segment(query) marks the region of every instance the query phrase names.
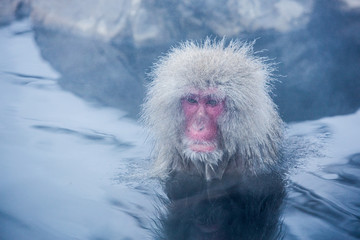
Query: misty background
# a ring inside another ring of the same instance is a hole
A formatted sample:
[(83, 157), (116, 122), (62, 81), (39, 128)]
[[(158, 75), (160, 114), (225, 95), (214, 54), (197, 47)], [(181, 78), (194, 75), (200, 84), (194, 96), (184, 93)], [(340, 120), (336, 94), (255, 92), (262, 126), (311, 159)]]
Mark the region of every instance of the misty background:
[(267, 57), (277, 66), (275, 88), (273, 96), (282, 117), (286, 121), (299, 121), (355, 112), (360, 106), (360, 2), (355, 0), (225, 0), (218, 1), (200, 0), (185, 0), (181, 1), (169, 0), (158, 1), (124, 0), (107, 0), (72, 1), (52, 0), (0, 0), (0, 23), (4, 25), (14, 20), (30, 16), (34, 26), (36, 43), (40, 46), (41, 54), (61, 75), (59, 83), (62, 87), (84, 98), (127, 111), (130, 116), (137, 117), (144, 93), (144, 82), (148, 81), (146, 77), (156, 59), (178, 43), (189, 39), (200, 41), (207, 36), (215, 38), (239, 39), (243, 42), (256, 40), (255, 49), (258, 55)]
[[(263, 239), (279, 230), (279, 238), (288, 240), (309, 239), (360, 239), (360, 124), (360, 0), (354, 0), (79, 0), (0, 0), (0, 239), (8, 240), (89, 239), (183, 239), (187, 236), (229, 239)], [(249, 42), (256, 40), (254, 47), (257, 56), (268, 58), (277, 68), (272, 96), (277, 104), (282, 118), (287, 122), (284, 140), (283, 158), (291, 166), (286, 174), (286, 183), (277, 184), (266, 180), (255, 183), (240, 182), (239, 191), (226, 194), (228, 189), (205, 189), (203, 196), (181, 200), (183, 196), (202, 188), (190, 178), (173, 185), (170, 190), (165, 188), (162, 182), (148, 176), (152, 146), (138, 120), (139, 112), (152, 64), (171, 47), (189, 39), (199, 41), (208, 36), (214, 38), (238, 39)], [(218, 224), (203, 226), (207, 219)], [(273, 195), (265, 193), (272, 188), (277, 189)]]

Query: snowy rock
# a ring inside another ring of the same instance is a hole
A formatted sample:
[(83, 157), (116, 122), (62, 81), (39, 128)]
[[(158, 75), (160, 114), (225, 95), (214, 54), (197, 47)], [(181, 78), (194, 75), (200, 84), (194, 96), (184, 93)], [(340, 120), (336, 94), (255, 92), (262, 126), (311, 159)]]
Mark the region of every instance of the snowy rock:
[(32, 17), (36, 24), (53, 29), (59, 29), (86, 36), (93, 36), (108, 41), (116, 39), (121, 39), (121, 41), (131, 40), (135, 46), (159, 43), (169, 39), (172, 26), (168, 26), (167, 21), (169, 15), (162, 7), (156, 7), (157, 3), (138, 0), (115, 0), (103, 1), (99, 0), (83, 1), (72, 1), (70, 7), (68, 1), (48, 0), (32, 0)]
[(0, 26), (8, 24), (14, 20), (23, 18), (29, 15), (30, 13), (30, 9), (29, 0), (1, 0), (0, 3)]
[(76, 33), (99, 37), (106, 40), (132, 39), (135, 46), (143, 46), (158, 45), (171, 42), (174, 37), (178, 38), (185, 29), (190, 29), (202, 28), (218, 35), (234, 36), (245, 30), (273, 29), (281, 32), (285, 32), (298, 27), (304, 26), (308, 20), (307, 15), (311, 12), (312, 0), (278, 0), (264, 1), (260, 0), (252, 1), (248, 0), (244, 1), (229, 0), (225, 1), (200, 1), (188, 0), (175, 2), (171, 1), (161, 1), (163, 2), (136, 0), (115, 0), (103, 1), (99, 0), (83, 1), (72, 1), (71, 6), (65, 0), (32, 0), (32, 17), (37, 23), (46, 27), (64, 29)]

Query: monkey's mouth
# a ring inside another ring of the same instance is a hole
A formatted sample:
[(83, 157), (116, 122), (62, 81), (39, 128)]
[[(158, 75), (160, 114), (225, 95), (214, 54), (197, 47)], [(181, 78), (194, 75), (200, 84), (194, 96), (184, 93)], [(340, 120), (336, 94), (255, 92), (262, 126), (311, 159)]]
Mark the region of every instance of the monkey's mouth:
[(187, 138), (183, 138), (183, 147), (184, 147), (182, 152), (186, 160), (187, 159), (188, 159), (197, 164), (200, 162), (201, 163), (209, 164), (213, 165), (217, 165), (220, 160), (221, 160), (223, 155), (223, 151), (218, 147), (218, 144), (216, 140), (196, 140)]
[(197, 152), (211, 152), (215, 150), (216, 150), (216, 146), (214, 145), (210, 145), (206, 143), (207, 144), (194, 144), (189, 146), (192, 151)]
[(217, 145), (216, 142), (210, 141), (205, 141), (185, 139), (185, 146), (194, 152), (204, 152), (206, 153), (215, 151), (217, 149)]

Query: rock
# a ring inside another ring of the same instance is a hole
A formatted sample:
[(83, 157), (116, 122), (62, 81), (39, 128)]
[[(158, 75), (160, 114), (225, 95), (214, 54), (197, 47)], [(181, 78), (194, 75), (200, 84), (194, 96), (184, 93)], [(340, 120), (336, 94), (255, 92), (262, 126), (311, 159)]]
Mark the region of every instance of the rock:
[(68, 1), (60, 0), (32, 0), (32, 18), (36, 25), (40, 25), (47, 28), (58, 29), (71, 32), (80, 35), (90, 36), (102, 39), (108, 42), (112, 40), (121, 39), (117, 42), (123, 42), (130, 41), (136, 46), (149, 46), (155, 44), (160, 44), (171, 37), (171, 26), (166, 21), (169, 15), (163, 8), (156, 6), (156, 1), (126, 0), (110, 0), (104, 1), (100, 0), (80, 1), (72, 1), (70, 7)]
[(12, 21), (21, 19), (30, 15), (30, 7), (29, 0), (0, 0), (0, 26), (2, 25), (6, 25), (12, 22)]

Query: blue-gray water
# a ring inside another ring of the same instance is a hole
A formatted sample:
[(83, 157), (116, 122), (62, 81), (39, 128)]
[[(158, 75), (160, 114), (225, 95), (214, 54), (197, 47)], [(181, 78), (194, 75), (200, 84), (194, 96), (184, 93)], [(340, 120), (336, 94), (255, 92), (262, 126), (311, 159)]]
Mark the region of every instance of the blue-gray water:
[[(78, 65), (67, 64), (68, 60), (51, 55), (53, 46), (47, 43), (44, 33), (35, 33), (29, 21), (22, 21), (0, 29), (0, 239), (237, 239), (241, 238), (250, 239), (360, 239), (360, 110), (353, 114), (289, 124), (287, 131), (285, 157), (292, 164), (285, 180), (272, 177), (240, 183), (231, 180), (206, 186), (202, 181), (177, 175), (163, 187), (161, 182), (147, 177), (151, 149), (141, 128), (135, 119), (139, 102), (131, 99), (139, 99), (141, 84), (132, 82), (131, 73), (120, 71), (124, 67), (110, 60), (122, 58), (110, 46), (93, 44), (92, 51), (83, 51), (81, 57), (86, 58), (88, 68), (77, 69)], [(124, 80), (115, 89), (123, 89), (126, 93), (111, 91), (106, 83), (117, 78)], [(67, 71), (59, 73), (42, 56), (52, 59), (52, 65)]]

